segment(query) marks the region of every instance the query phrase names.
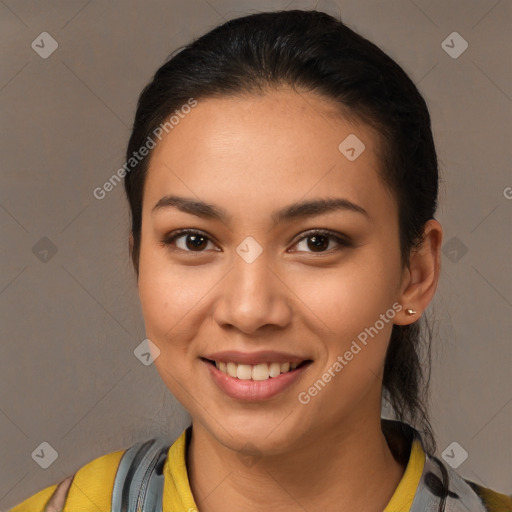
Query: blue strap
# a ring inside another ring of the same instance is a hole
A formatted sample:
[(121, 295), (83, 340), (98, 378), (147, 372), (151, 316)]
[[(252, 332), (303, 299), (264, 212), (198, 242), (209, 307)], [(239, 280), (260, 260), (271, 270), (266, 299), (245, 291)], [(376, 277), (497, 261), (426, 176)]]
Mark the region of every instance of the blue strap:
[(140, 442), (132, 446), (125, 451), (120, 461), (115, 477), (112, 498), (112, 512), (162, 512), (163, 504), (163, 488), (164, 482), (163, 467), (170, 447), (173, 441), (166, 437), (157, 437), (144, 442)]

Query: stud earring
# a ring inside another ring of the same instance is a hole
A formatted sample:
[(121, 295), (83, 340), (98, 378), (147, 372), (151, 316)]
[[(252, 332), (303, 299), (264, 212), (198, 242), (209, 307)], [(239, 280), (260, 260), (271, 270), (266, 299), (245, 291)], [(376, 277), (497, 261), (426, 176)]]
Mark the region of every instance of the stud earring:
[(406, 313), (409, 315), (415, 315), (416, 313), (416, 311), (412, 309), (406, 309)]

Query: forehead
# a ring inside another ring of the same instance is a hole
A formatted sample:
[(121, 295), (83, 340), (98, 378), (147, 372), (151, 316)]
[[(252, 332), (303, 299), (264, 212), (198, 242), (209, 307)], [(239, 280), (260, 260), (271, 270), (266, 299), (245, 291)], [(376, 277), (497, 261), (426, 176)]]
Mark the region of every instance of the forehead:
[(179, 189), (187, 194), (204, 198), (225, 197), (230, 200), (235, 196), (248, 200), (252, 199), (270, 203), (283, 202), (284, 198), (297, 201), (308, 194), (327, 195), (339, 192), (355, 201), (368, 202), (375, 201), (375, 195), (388, 195), (379, 175), (378, 135), (369, 126), (348, 118), (335, 103), (319, 94), (282, 89), (256, 94), (203, 99), (170, 130), (157, 145), (152, 154), (145, 186), (145, 208), (149, 208), (164, 194)]

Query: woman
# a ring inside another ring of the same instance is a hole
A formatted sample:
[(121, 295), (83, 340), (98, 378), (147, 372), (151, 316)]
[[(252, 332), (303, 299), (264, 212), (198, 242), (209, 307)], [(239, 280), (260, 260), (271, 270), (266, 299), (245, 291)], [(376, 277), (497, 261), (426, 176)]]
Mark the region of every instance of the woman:
[[(122, 173), (132, 216), (130, 246), (151, 353), (163, 381), (191, 415), (192, 423), (173, 444), (160, 438), (100, 457), (61, 483), (46, 489), (14, 508), (12, 512), (65, 510), (252, 511), (354, 510), (371, 512), (512, 510), (511, 498), (462, 479), (434, 454), (435, 444), (426, 409), (429, 337), (421, 336), (420, 319), (434, 295), (439, 277), (442, 228), (434, 218), (437, 204), (438, 169), (428, 110), (421, 95), (402, 69), (377, 47), (335, 19), (321, 12), (296, 10), (253, 15), (229, 21), (187, 46), (161, 67), (141, 95)], [(381, 419), (382, 400), (391, 404), (396, 420)]]

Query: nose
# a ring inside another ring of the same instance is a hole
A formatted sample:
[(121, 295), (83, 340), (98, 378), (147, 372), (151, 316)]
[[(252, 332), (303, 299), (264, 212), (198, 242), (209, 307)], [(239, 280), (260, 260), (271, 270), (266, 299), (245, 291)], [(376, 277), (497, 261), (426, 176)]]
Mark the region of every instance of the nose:
[(219, 295), (213, 315), (215, 321), (222, 327), (232, 327), (246, 334), (253, 334), (264, 326), (285, 327), (290, 322), (292, 314), (290, 303), (290, 290), (276, 273), (268, 264), (264, 253), (250, 264), (237, 256), (231, 269), (219, 285), (218, 291)]

